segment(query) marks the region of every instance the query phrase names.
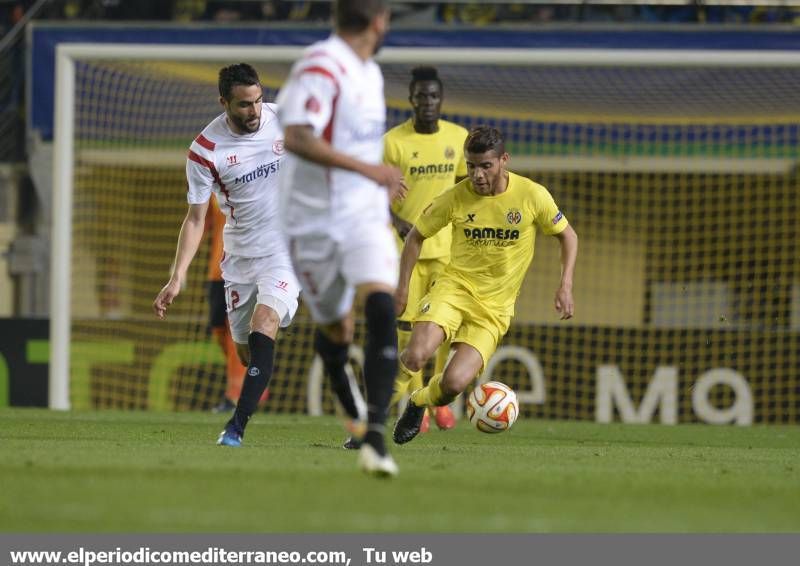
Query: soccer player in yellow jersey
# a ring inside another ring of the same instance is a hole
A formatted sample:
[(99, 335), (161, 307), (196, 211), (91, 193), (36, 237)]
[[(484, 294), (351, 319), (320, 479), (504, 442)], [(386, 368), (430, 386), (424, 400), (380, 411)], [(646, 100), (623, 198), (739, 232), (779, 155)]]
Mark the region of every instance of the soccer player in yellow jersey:
[(407, 376), (421, 369), (438, 347), (447, 339), (451, 340), (453, 354), (443, 373), (435, 375), (426, 386), (413, 392), (404, 412), (395, 425), (393, 437), (397, 444), (407, 443), (418, 434), (426, 407), (447, 405), (474, 380), (493, 354), (499, 341), (507, 331), (514, 312), (515, 302), (534, 252), (536, 230), (559, 239), (561, 250), (561, 281), (555, 296), (555, 307), (563, 320), (574, 315), (572, 285), (578, 246), (577, 236), (545, 187), (506, 170), (508, 158), (502, 135), (494, 128), (480, 126), (470, 132), (464, 145), (468, 177), (435, 199), (424, 211), (407, 236), (401, 259), (399, 283), (395, 295), (398, 311), (406, 309), (412, 272), (424, 241), (446, 227), (452, 232), (451, 260), (417, 308), (410, 342), (400, 356), (400, 371)]
[[(467, 174), (463, 153), (463, 145), (468, 133), (462, 126), (440, 119), (443, 97), (443, 85), (434, 67), (417, 67), (412, 70), (412, 77), (409, 87), (409, 100), (413, 109), (413, 117), (392, 129), (384, 137), (384, 162), (396, 166), (403, 172), (408, 190), (407, 197), (393, 201), (391, 208), (392, 219), (398, 239), (398, 246), (402, 251), (403, 241), (426, 206), (435, 198)], [(443, 229), (424, 242), (409, 282), (408, 307), (398, 316), (398, 344), (400, 352), (408, 343), (416, 306), (450, 260), (451, 233)], [(412, 375), (410, 380), (398, 379), (395, 383), (395, 393), (392, 401), (396, 402), (406, 393), (423, 387), (422, 371)], [(438, 428), (447, 429), (455, 427), (455, 419), (448, 406), (437, 407), (434, 416)], [(434, 374), (442, 372), (448, 355), (449, 343), (445, 342), (437, 351)]]

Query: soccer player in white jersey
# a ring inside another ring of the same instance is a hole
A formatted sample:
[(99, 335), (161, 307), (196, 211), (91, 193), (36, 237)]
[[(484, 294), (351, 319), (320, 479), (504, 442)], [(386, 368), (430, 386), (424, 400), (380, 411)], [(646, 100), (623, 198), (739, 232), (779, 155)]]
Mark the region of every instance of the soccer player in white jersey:
[(169, 306), (181, 290), (189, 266), (201, 242), (206, 212), (211, 194), (215, 193), (226, 220), (223, 232), (224, 256), (221, 266), (225, 287), (226, 304), (232, 336), (242, 363), (248, 366), (240, 397), (233, 415), (218, 439), (218, 445), (240, 447), (245, 428), (272, 376), (275, 340), (279, 328), (288, 326), (298, 306), (299, 284), (295, 276), (277, 216), (278, 200), (277, 178), (285, 152), (282, 132), (277, 118), (275, 105), (263, 102), (261, 85), (256, 72), (249, 64), (241, 63), (222, 68), (219, 73), (220, 102), (225, 111), (212, 121), (191, 144), (186, 165), (189, 207), (180, 232), (175, 259), (170, 279), (152, 303), (156, 315), (163, 319)]
[(398, 254), (390, 227), (389, 200), (405, 193), (400, 169), (381, 163), (386, 116), (382, 72), (372, 59), (388, 29), (389, 9), (385, 0), (338, 0), (334, 11), (335, 31), (328, 39), (311, 45), (293, 67), (277, 101), (288, 154), (281, 173), (281, 217), (289, 238), (292, 261), (302, 286), (305, 299), (318, 326), (315, 346), (329, 373), (344, 373), (349, 345), (353, 338), (352, 307), (356, 293), (364, 298), (367, 331), (364, 368), (368, 405), (367, 426), (359, 456), (360, 467), (367, 473), (382, 476), (396, 476), (398, 469), (384, 443), (384, 428), (397, 368), (397, 337), (393, 293), (398, 279)]

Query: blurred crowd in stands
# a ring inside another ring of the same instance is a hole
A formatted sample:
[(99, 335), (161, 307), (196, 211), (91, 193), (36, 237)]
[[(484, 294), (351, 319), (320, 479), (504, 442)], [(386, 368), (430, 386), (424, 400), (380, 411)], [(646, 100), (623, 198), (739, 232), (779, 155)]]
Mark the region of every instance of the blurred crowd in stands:
[[(634, 4), (624, 3), (613, 5), (575, 2), (571, 4), (520, 3), (496, 4), (477, 1), (471, 2), (397, 2), (392, 4), (395, 22), (413, 25), (444, 23), (481, 25), (497, 23), (572, 23), (576, 22), (615, 23), (800, 23), (800, 3), (768, 6), (707, 5), (701, 0), (685, 5)], [(51, 0), (40, 13), (39, 19), (74, 20), (137, 20), (243, 22), (325, 22), (330, 18), (331, 1), (270, 0)], [(0, 7), (4, 31), (14, 24), (36, 0), (0, 0)]]

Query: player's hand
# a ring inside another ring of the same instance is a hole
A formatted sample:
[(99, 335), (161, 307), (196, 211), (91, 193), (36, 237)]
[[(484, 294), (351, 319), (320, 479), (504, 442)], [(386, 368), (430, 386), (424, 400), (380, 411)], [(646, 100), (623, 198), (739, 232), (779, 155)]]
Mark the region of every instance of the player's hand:
[(395, 307), (397, 316), (402, 315), (405, 311), (407, 305), (408, 297), (408, 290), (406, 289), (397, 288), (394, 295), (395, 301)]
[(406, 197), (408, 192), (408, 188), (403, 178), (401, 178), (397, 187), (393, 188), (387, 188), (389, 191), (390, 202), (402, 200)]
[(574, 301), (571, 289), (560, 287), (557, 292), (555, 298), (555, 308), (560, 315), (560, 319), (563, 320), (572, 318), (574, 314)]
[(180, 293), (181, 287), (180, 282), (171, 279), (162, 289), (157, 296), (153, 303), (153, 309), (156, 315), (160, 319), (165, 319), (167, 308), (173, 301), (176, 296)]
[(378, 184), (386, 188), (389, 195), (390, 201), (405, 198), (408, 191), (401, 171), (396, 167), (384, 164), (378, 164), (376, 165), (371, 165), (366, 172), (366, 176)]

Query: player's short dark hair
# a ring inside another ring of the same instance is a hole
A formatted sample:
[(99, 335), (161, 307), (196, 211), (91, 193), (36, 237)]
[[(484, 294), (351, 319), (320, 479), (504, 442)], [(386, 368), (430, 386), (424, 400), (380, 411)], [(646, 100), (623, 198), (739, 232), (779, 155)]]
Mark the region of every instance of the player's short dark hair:
[(438, 83), (440, 91), (443, 93), (443, 85), (441, 80), (438, 75), (438, 71), (435, 67), (427, 66), (419, 66), (412, 69), (411, 74), (412, 74), (412, 78), (409, 84), (409, 94), (413, 95), (415, 85), (419, 82), (433, 81)]
[(334, 10), (334, 18), (336, 29), (340, 31), (355, 33), (364, 31), (370, 24), (374, 18), (388, 10), (388, 4), (387, 0), (336, 0)]
[(465, 152), (479, 154), (494, 150), (499, 157), (505, 153), (505, 141), (503, 136), (498, 129), (490, 126), (482, 125), (473, 128), (469, 133), (465, 141), (464, 148)]
[(246, 63), (238, 63), (220, 69), (218, 82), (219, 94), (228, 101), (231, 99), (232, 91), (233, 87), (239, 85), (249, 86), (261, 84), (256, 70), (252, 66)]

